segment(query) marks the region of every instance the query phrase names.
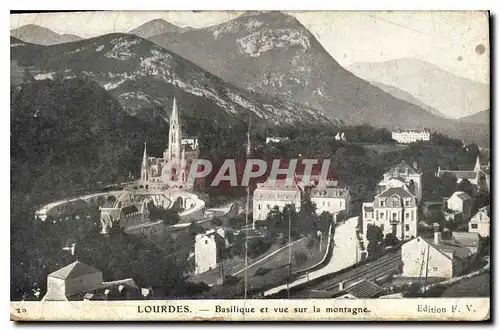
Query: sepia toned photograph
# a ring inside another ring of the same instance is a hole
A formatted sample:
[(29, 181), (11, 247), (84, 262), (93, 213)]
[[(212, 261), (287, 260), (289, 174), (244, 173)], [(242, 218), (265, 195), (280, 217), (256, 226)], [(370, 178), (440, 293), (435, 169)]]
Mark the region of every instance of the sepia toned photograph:
[(485, 321), (490, 319), (491, 273), (490, 219), (491, 215), (490, 15), (485, 11), (84, 11), (79, 12), (10, 13), (10, 241), (10, 318), (14, 321), (173, 321), (321, 321), (352, 320)]

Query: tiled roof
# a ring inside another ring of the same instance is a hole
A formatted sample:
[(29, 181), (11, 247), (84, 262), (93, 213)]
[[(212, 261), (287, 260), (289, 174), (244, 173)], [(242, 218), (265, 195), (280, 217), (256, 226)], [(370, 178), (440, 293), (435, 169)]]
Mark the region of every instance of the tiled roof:
[(100, 273), (101, 271), (93, 267), (81, 262), (76, 261), (48, 275), (51, 277), (62, 279), (69, 279), (76, 278), (80, 276), (89, 274)]
[(444, 173), (450, 173), (454, 175), (457, 179), (474, 179), (477, 177), (478, 173), (473, 171), (463, 171), (445, 170), (440, 170), (439, 174), (440, 178)]
[(452, 232), (452, 236), (455, 242), (462, 245), (466, 247), (472, 247), (477, 248), (479, 245), (479, 234), (477, 233), (465, 232)]
[(449, 198), (456, 197), (457, 197), (462, 200), (467, 200), (472, 198), (466, 193), (461, 191), (457, 191)]
[(377, 197), (389, 197), (395, 195), (397, 195), (401, 197), (402, 198), (411, 198), (415, 197), (414, 195), (410, 193), (410, 192), (402, 187), (391, 187), (389, 188), (377, 195)]
[[(434, 243), (433, 239), (425, 238), (421, 238), (425, 241), (430, 245), (438, 250), (443, 253), (448, 253), (452, 253), (453, 258), (463, 258), (467, 257), (471, 255), (471, 250), (468, 248), (457, 243), (455, 243), (448, 241), (442, 241), (438, 244)], [(448, 257), (450, 257), (446, 254), (444, 255)]]
[(370, 281), (365, 279), (353, 285), (346, 289), (347, 292), (357, 298), (373, 298), (380, 294), (383, 290), (384, 289)]

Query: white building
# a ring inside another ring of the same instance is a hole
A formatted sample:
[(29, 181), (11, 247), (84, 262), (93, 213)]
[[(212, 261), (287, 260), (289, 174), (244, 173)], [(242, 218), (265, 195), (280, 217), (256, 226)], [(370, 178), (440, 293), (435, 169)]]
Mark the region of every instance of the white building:
[(412, 194), (416, 195), (419, 200), (422, 198), (422, 190), (423, 192), (422, 183), (422, 171), (420, 171), (416, 162), (413, 163), (413, 166), (408, 165), (404, 160), (392, 167), (387, 171), (383, 174), (383, 179), (378, 185), (377, 192), (380, 193), (390, 187), (396, 186), (398, 187), (403, 185), (402, 182), (407, 187)]
[(469, 224), (469, 232), (474, 233), (478, 233), (482, 237), (490, 237), (490, 215), (489, 206), (484, 207), (479, 209), (477, 213), (470, 219)]
[(366, 237), (368, 225), (374, 225), (380, 227), (384, 235), (391, 233), (401, 240), (407, 239), (417, 236), (418, 213), (417, 210), (417, 197), (410, 192), (406, 186), (400, 187), (390, 187), (376, 196), (373, 202), (369, 203), (363, 203), (362, 211), (363, 225), (363, 231), (366, 247), (368, 242)]
[(273, 143), (279, 143), (283, 141), (288, 141), (289, 139), (289, 137), (266, 137), (266, 144)]
[(470, 218), (471, 214), (472, 206), (473, 202), (471, 198), (467, 193), (461, 191), (457, 191), (447, 200), (446, 205), (445, 216), (447, 220), (454, 219), (456, 215), (461, 214), (463, 219), (466, 220)]
[[(113, 297), (127, 298), (126, 297), (138, 299), (138, 288), (133, 279), (125, 279), (116, 281), (104, 282), (101, 271), (80, 261), (76, 261), (52, 273), (47, 276), (47, 292), (42, 299), (42, 301), (65, 301), (94, 300), (98, 299), (103, 300), (110, 299)], [(124, 292), (128, 292), (126, 296)]]
[(255, 228), (255, 222), (265, 220), (267, 217), (269, 212), (276, 206), (282, 210), (287, 205), (294, 204), (298, 212), (300, 210), (302, 193), (300, 188), (295, 182), (291, 183), (287, 183), (286, 180), (269, 180), (265, 182), (257, 184), (257, 188), (254, 190), (253, 197), (253, 222)]
[(391, 135), (393, 140), (396, 140), (398, 143), (405, 144), (411, 143), (419, 141), (430, 141), (431, 135), (430, 131), (426, 129), (416, 130), (402, 130), (398, 129), (393, 131)]
[(350, 194), (347, 187), (339, 186), (337, 181), (326, 181), (320, 180), (316, 186), (311, 189), (310, 198), (311, 196), (311, 202), (316, 205), (316, 212), (319, 216), (322, 212), (327, 212), (332, 214), (337, 213), (345, 210), (348, 216), (349, 212), (350, 202)]
[(454, 277), (462, 273), (474, 258), (475, 254), (467, 247), (454, 240), (443, 240), (440, 232), (434, 232), (434, 239), (430, 239), (418, 237), (402, 245), (402, 252), (403, 272), (401, 276), (422, 278), (427, 277), (450, 278)]
[(203, 234), (198, 234), (195, 239), (195, 274), (199, 274), (216, 268), (221, 259), (223, 250), (225, 245), (225, 240), (216, 230), (212, 229)]

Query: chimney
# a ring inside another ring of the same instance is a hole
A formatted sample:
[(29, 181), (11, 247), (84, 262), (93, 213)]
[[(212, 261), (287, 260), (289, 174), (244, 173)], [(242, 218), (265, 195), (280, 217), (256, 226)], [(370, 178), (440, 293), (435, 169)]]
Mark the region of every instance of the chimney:
[(438, 243), (439, 245), (442, 239), (442, 233), (439, 231), (435, 231), (434, 234), (434, 244), (438, 245)]
[(344, 289), (344, 281), (342, 281), (338, 283), (339, 289), (339, 291), (343, 291)]
[(417, 162), (413, 162), (413, 167), (417, 172), (418, 170), (418, 163)]

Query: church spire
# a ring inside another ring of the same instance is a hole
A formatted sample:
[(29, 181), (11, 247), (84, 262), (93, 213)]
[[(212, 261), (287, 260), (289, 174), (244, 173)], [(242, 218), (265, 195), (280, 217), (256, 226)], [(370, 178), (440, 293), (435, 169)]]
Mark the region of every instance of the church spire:
[(141, 181), (147, 181), (148, 174), (147, 159), (147, 155), (146, 142), (144, 142), (144, 148), (143, 159), (141, 165)]
[(476, 159), (476, 163), (474, 169), (475, 172), (479, 172), (481, 169), (481, 167), (479, 155), (478, 155)]

